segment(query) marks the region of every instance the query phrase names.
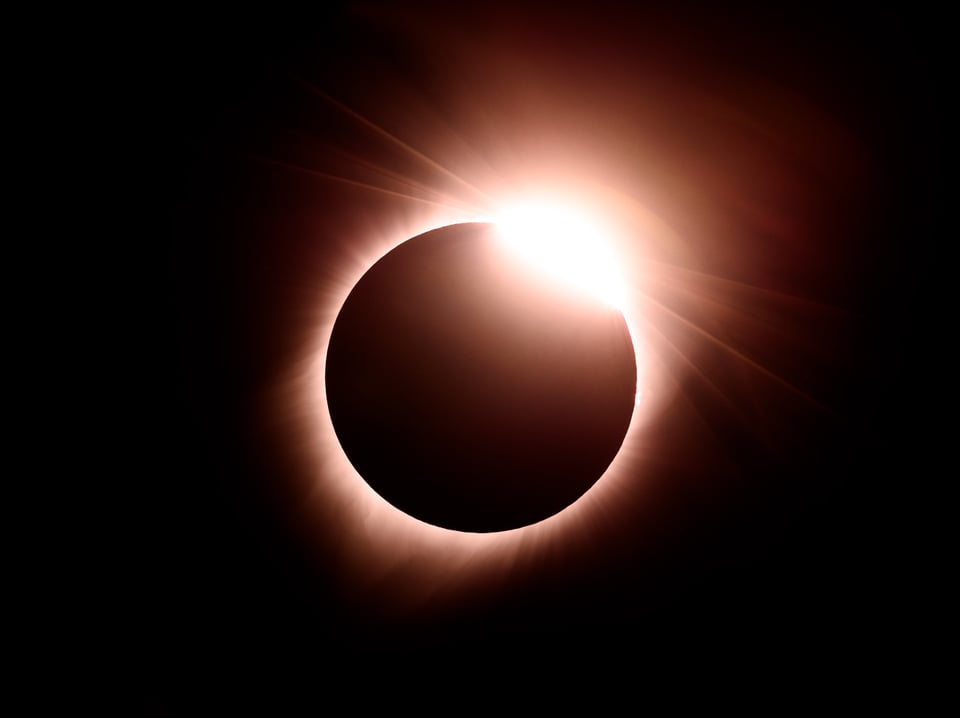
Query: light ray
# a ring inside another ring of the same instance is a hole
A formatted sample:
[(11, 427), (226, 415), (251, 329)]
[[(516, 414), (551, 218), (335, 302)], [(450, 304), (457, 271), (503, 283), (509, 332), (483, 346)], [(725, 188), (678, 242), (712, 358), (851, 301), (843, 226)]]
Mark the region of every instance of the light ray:
[(425, 183), (406, 175), (370, 161), (352, 153), (330, 146), (329, 151), (350, 161), (359, 166), (383, 176), (393, 181), (437, 198), (443, 201), (446, 206), (476, 213), (481, 212), (480, 208), (462, 199), (453, 193), (432, 187)]
[(288, 170), (309, 175), (314, 177), (403, 199), (422, 203), (450, 210), (462, 211), (463, 207), (449, 204), (381, 187), (371, 184), (314, 169), (255, 155), (252, 159), (258, 162)]
[(468, 182), (457, 174), (403, 140), (394, 135), (330, 95), (308, 82), (301, 79), (301, 84), (309, 90), (379, 136), (399, 147), (429, 167), (437, 171), (487, 201), (493, 199), (477, 187)]
[(799, 397), (826, 413), (831, 414), (831, 409), (823, 404), (808, 393), (767, 368), (701, 327), (691, 320), (685, 317), (648, 293), (644, 293), (645, 299), (651, 304), (657, 307), (679, 322), (710, 342), (733, 356), (764, 376), (774, 381)]
[(690, 290), (690, 282), (695, 281), (716, 284), (747, 293), (765, 296), (791, 305), (806, 306), (838, 316), (847, 315), (846, 311), (841, 307), (780, 290), (749, 283), (683, 266), (677, 264), (649, 258), (646, 262), (657, 271), (650, 275), (664, 282), (670, 282)]
[(648, 330), (657, 336), (662, 344), (671, 350), (674, 357), (679, 359), (687, 369), (693, 372), (715, 395), (721, 399), (725, 406), (741, 419), (746, 419), (740, 408), (694, 360), (684, 352), (682, 348), (675, 342), (661, 329), (656, 321), (648, 318), (646, 322)]

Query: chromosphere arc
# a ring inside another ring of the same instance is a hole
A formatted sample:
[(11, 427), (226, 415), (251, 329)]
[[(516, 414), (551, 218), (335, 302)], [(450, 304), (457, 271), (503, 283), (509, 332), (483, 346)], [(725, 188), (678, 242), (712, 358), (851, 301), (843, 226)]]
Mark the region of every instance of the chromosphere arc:
[(375, 263), (352, 289), (339, 313), (330, 338), (325, 371), (327, 401), (334, 429), (346, 456), (366, 482), (384, 499), (404, 513), (431, 524), (460, 531), (491, 532), (523, 527), (548, 518), (575, 502), (599, 479), (618, 453), (630, 424), (635, 402), (637, 371), (635, 352), (624, 315), (616, 307), (591, 293), (573, 291), (551, 273), (536, 272), (504, 243), (499, 226), (479, 222), (445, 226), (404, 242)]

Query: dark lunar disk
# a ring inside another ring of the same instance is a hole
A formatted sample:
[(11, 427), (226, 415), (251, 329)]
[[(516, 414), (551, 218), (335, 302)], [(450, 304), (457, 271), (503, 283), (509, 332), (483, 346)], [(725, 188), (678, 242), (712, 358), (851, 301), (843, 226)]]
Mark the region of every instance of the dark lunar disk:
[(636, 389), (636, 361), (626, 321), (619, 311), (576, 293), (529, 269), (497, 241), (493, 224), (471, 223), (438, 228), (401, 244), (374, 264), (355, 286), (338, 315), (329, 344), (326, 372), (327, 401), (335, 431), (347, 457), (370, 486), (396, 508), (425, 522), (458, 531), (489, 532), (522, 527), (550, 517), (576, 501), (597, 481), (617, 454), (631, 421)]

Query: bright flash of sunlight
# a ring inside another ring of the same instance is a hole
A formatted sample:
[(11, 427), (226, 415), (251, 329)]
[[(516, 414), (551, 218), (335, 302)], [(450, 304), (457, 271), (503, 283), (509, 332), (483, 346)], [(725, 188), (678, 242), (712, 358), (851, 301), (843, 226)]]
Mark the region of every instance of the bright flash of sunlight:
[(611, 244), (601, 225), (588, 217), (560, 203), (538, 201), (513, 205), (498, 213), (494, 220), (498, 227), (500, 237), (515, 254), (533, 267), (576, 291), (584, 293), (622, 311), (626, 300), (626, 283), (619, 262)]

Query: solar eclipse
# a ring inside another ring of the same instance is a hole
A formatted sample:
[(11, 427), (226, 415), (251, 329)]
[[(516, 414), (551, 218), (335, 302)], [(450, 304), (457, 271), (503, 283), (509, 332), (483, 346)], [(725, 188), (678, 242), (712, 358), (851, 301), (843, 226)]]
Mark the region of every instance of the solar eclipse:
[(935, 136), (912, 78), (923, 78), (921, 55), (888, 54), (888, 37), (912, 43), (893, 22), (888, 35), (871, 35), (859, 16), (782, 19), (720, 8), (697, 11), (527, 9), (511, 4), (429, 11), (364, 1), (313, 25), (277, 18), (275, 34), (250, 17), (245, 32), (221, 32), (220, 17), (184, 47), (179, 27), (156, 53), (163, 77), (149, 140), (178, 172), (158, 196), (169, 216), (177, 359), (170, 413), (158, 421), (155, 480), (144, 480), (158, 557), (156, 606), (181, 601), (161, 629), (177, 653), (211, 625), (237, 640), (283, 623), (290, 641), (364, 655), (360, 644), (401, 650), (432, 629), (436, 644), (489, 633), (514, 646), (513, 636), (628, 636), (641, 644), (658, 625), (671, 636), (691, 625), (798, 625), (837, 625), (833, 597), (853, 586), (852, 572), (895, 511), (871, 510), (910, 416), (889, 401), (912, 392), (898, 362), (916, 347), (901, 336), (921, 312), (909, 312), (911, 267), (900, 248), (934, 236), (922, 165)]

